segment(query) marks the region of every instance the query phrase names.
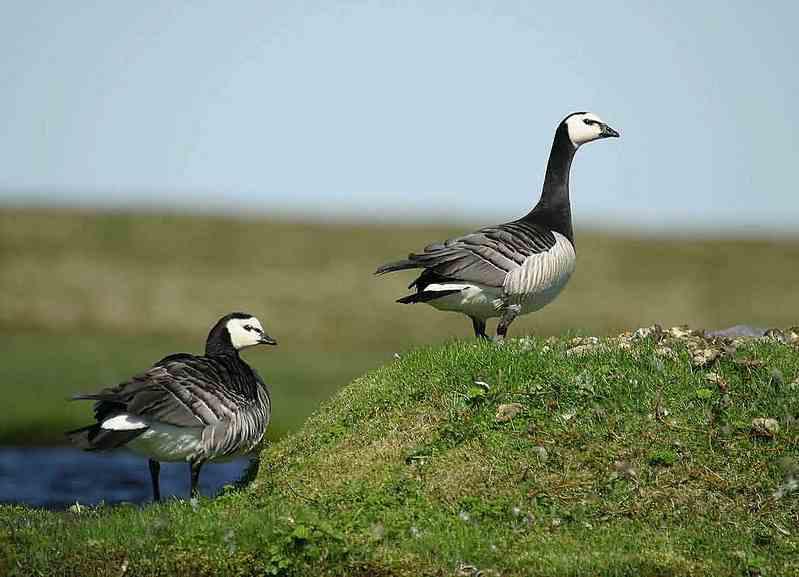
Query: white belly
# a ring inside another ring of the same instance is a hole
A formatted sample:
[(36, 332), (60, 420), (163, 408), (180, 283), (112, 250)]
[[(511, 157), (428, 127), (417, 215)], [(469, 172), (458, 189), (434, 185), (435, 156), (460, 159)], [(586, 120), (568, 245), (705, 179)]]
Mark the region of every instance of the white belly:
[(432, 284), (425, 287), (425, 291), (446, 290), (459, 290), (459, 292), (450, 294), (428, 301), (430, 305), (439, 310), (460, 312), (475, 318), (484, 320), (488, 318), (497, 317), (501, 314), (497, 310), (498, 301), (503, 289), (470, 283), (443, 283), (441, 284)]
[(125, 445), (128, 448), (137, 453), (158, 461), (171, 462), (189, 461), (203, 455), (203, 427), (178, 427), (161, 423), (152, 423), (146, 431)]
[(554, 300), (565, 286), (571, 276), (569, 275), (562, 278), (556, 283), (536, 293), (530, 295), (521, 301), (522, 307), (520, 314), (525, 314), (539, 310)]

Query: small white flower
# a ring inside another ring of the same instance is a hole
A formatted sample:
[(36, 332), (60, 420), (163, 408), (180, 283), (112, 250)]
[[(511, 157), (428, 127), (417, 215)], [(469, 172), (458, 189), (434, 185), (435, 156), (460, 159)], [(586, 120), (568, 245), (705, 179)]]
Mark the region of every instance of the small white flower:
[(799, 489), (799, 482), (796, 478), (791, 475), (789, 475), (777, 489), (773, 494), (773, 497), (778, 500), (789, 494), (794, 492)]
[(385, 527), (381, 522), (377, 522), (370, 527), (370, 532), (373, 538), (377, 540), (383, 539), (385, 532)]
[(560, 417), (563, 422), (567, 422), (574, 418), (576, 415), (576, 411), (573, 410), (569, 412), (565, 412), (560, 415)]
[(228, 529), (223, 536), (223, 540), (226, 545), (227, 550), (230, 555), (234, 554), (236, 550), (235, 533), (233, 529)]

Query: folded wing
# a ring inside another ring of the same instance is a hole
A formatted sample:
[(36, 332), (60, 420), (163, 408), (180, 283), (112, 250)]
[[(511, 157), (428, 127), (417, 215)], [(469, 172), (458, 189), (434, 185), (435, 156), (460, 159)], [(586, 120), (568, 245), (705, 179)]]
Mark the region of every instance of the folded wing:
[(209, 359), (187, 355), (173, 355), (164, 359), (146, 371), (119, 385), (91, 395), (82, 395), (75, 398), (95, 400), (94, 410), (96, 419), (100, 423), (119, 414), (128, 414), (180, 427), (202, 427), (214, 424), (235, 414), (236, 406), (230, 394), (222, 394), (221, 383), (229, 379), (225, 367)]
[(425, 269), (421, 276), (410, 285), (422, 290), (427, 283), (448, 280), (464, 281), (494, 287), (502, 287), (508, 274), (520, 267), (528, 256), (548, 251), (556, 244), (556, 238), (552, 232), (539, 225), (521, 220), (482, 229), (470, 234), (426, 246), (422, 252), (410, 254), (407, 259), (382, 266), (375, 273), (380, 274), (393, 271), (417, 268)]

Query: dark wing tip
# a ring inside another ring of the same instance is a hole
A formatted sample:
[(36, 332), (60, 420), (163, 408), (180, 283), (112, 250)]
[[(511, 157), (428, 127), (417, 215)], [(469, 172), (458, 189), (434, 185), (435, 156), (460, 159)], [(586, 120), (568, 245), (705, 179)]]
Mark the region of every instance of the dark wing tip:
[(376, 269), (374, 275), (381, 275), (390, 272), (415, 268), (418, 268), (420, 265), (408, 259), (403, 260), (389, 263), (382, 265)]

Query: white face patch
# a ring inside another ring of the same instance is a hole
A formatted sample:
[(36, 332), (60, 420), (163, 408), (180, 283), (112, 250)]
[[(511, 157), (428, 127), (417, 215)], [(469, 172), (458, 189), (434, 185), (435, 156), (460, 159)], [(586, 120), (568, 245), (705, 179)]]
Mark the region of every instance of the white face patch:
[(226, 327), (230, 335), (231, 343), (234, 348), (238, 350), (260, 344), (262, 342), (263, 330), (261, 323), (256, 317), (250, 317), (245, 319), (231, 319), (226, 323)]
[(583, 144), (597, 139), (602, 137), (602, 125), (605, 123), (595, 114), (588, 112), (587, 113), (575, 114), (569, 117), (566, 121), (569, 138), (576, 148)]

